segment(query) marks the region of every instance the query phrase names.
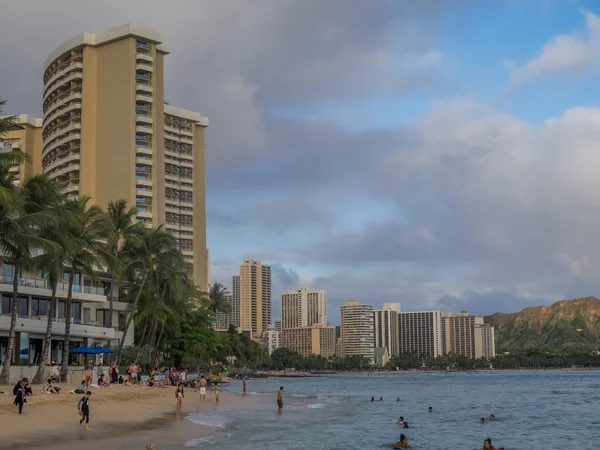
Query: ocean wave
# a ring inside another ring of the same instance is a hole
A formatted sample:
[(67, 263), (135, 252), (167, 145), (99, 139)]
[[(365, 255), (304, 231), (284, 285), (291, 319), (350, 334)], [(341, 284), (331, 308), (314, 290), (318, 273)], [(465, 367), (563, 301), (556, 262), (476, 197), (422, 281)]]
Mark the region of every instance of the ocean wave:
[(199, 447), (203, 444), (209, 443), (213, 443), (220, 439), (225, 439), (230, 437), (233, 435), (230, 433), (223, 433), (225, 434), (214, 435), (208, 436), (201, 438), (191, 440), (185, 443), (185, 447)]
[(233, 419), (228, 417), (217, 414), (191, 414), (187, 416), (186, 415), (186, 419), (196, 424), (205, 426), (223, 428), (232, 423)]
[(313, 404), (308, 404), (306, 407), (309, 409), (319, 409), (324, 407), (325, 405), (322, 403), (317, 403)]

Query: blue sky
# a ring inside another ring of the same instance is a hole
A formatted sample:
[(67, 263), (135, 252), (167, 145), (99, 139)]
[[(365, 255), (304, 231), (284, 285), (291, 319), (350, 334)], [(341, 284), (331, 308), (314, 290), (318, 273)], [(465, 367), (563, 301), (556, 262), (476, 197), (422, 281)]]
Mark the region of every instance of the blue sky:
[[(12, 62), (0, 72), (1, 97), (8, 99), (9, 113), (41, 114), (41, 64), (56, 45), (82, 31), (97, 32), (131, 20), (161, 30), (172, 47), (165, 66), (165, 93), (173, 105), (202, 112), (211, 119), (206, 138), (208, 242), (211, 254), (211, 281), (231, 286), (231, 276), (244, 259), (257, 259), (273, 265), (273, 310), (278, 317), (280, 291), (304, 285), (328, 290), (330, 323), (339, 323), (339, 307), (349, 296), (378, 307), (383, 302), (400, 302), (405, 310), (431, 309), (462, 310), (483, 314), (597, 294), (600, 288), (596, 270), (600, 262), (599, 168), (600, 112), (598, 102), (600, 63), (600, 4), (590, 0), (400, 1), (293, 0), (238, 2), (231, 0), (178, 0), (179, 10), (157, 0), (118, 2), (55, 0), (52, 7), (16, 1), (0, 16), (0, 26), (8, 35), (21, 35), (26, 52), (6, 40), (0, 46), (3, 60)], [(30, 33), (22, 34), (20, 18), (29, 16), (36, 10)], [(75, 17), (63, 17), (62, 11), (77, 4)]]

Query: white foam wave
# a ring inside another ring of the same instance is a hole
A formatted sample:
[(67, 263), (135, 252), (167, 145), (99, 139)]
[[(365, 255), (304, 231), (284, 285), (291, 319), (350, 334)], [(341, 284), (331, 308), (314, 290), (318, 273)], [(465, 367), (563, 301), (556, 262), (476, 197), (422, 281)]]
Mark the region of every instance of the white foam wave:
[(309, 409), (319, 409), (324, 407), (325, 405), (322, 403), (317, 403), (313, 404), (310, 404), (306, 406)]
[(187, 447), (200, 447), (202, 444), (207, 443), (212, 443), (216, 441), (218, 439), (225, 439), (230, 437), (233, 435), (230, 433), (226, 433), (224, 434), (215, 435), (211, 436), (207, 436), (202, 438), (194, 439), (189, 441), (184, 445)]
[(186, 415), (186, 419), (196, 424), (206, 426), (212, 427), (225, 428), (229, 424), (233, 422), (233, 419), (217, 414), (191, 414), (187, 416)]

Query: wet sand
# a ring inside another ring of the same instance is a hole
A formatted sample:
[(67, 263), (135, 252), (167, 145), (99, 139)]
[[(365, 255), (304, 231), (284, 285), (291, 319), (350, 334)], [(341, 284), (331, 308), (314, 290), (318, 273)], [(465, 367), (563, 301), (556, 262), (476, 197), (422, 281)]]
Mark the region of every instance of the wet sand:
[[(39, 386), (34, 386), (34, 397), (28, 397), (21, 416), (17, 414), (17, 408), (11, 404), (15, 398), (11, 395), (0, 395), (0, 449), (31, 449), (38, 448), (49, 449), (79, 450), (84, 446), (87, 450), (104, 449), (144, 449), (146, 445), (153, 444), (155, 450), (161, 448), (162, 444), (178, 442), (182, 443), (213, 433), (214, 428), (193, 424), (183, 419), (189, 413), (200, 413), (214, 405), (214, 395), (209, 395), (204, 403), (192, 389), (186, 389), (183, 408), (177, 412), (174, 388), (152, 388), (116, 386), (112, 388), (92, 389), (90, 416), (90, 430), (78, 429), (79, 417), (76, 404), (83, 395), (77, 394), (41, 394)], [(233, 394), (222, 393), (221, 402), (236, 398)], [(75, 386), (62, 385), (66, 392)], [(0, 388), (0, 391), (12, 392), (12, 388)]]

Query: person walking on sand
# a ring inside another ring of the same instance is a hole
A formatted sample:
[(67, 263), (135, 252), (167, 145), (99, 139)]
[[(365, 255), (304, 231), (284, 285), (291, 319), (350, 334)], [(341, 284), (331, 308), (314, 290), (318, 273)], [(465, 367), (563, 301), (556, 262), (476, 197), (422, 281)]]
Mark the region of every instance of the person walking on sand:
[(179, 383), (179, 384), (176, 389), (175, 394), (177, 401), (177, 409), (181, 408), (183, 399), (184, 397), (184, 387), (183, 383)]
[(19, 380), (13, 389), (13, 394), (15, 397), (13, 404), (18, 407), (18, 414), (22, 415), (22, 411), (24, 403), (26, 402), (24, 384), (22, 380)]
[(243, 386), (243, 396), (244, 398), (247, 394), (247, 388), (246, 381), (246, 377), (244, 376), (242, 380)]
[(202, 400), (205, 401), (206, 399), (206, 393), (207, 381), (204, 376), (205, 375), (202, 375), (199, 382), (200, 395)]
[(78, 407), (79, 415), (81, 415), (81, 419), (79, 423), (80, 428), (85, 420), (85, 428), (89, 430), (90, 407), (90, 399), (92, 392), (88, 390), (83, 398), (82, 397), (78, 403)]
[(215, 393), (216, 403), (219, 404), (219, 400), (221, 392), (217, 382), (215, 382), (214, 385), (213, 389), (210, 391)]
[(277, 397), (278, 413), (281, 414), (283, 410), (283, 386), (281, 386), (278, 392)]

